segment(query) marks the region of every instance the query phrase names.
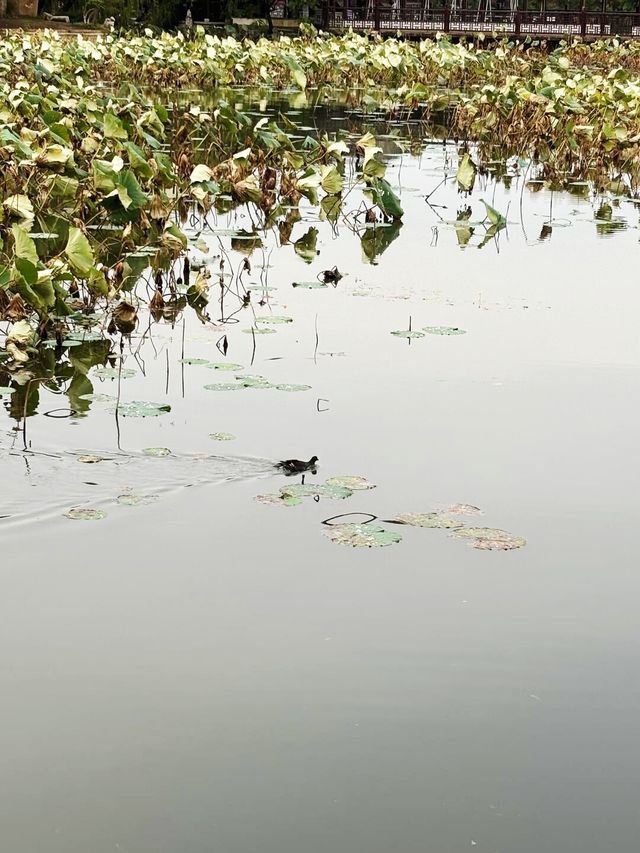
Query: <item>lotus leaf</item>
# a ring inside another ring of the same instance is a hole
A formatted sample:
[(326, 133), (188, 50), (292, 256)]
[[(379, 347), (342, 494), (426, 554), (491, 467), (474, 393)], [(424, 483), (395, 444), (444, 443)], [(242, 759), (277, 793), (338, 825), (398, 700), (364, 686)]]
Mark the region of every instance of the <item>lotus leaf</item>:
[(325, 526), (323, 533), (335, 543), (354, 547), (382, 547), (399, 543), (402, 537), (394, 531), (390, 531), (380, 525), (369, 522), (362, 524), (334, 524)]

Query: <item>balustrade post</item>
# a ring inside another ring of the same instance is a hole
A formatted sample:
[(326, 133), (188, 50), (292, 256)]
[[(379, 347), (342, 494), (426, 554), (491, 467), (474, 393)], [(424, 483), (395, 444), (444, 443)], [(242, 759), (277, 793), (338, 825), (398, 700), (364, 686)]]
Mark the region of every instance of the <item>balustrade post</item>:
[(329, 6), (330, 0), (323, 0), (322, 7), (321, 26), (324, 31), (327, 31), (329, 27)]
[(514, 17), (514, 21), (515, 35), (518, 36), (520, 35), (521, 27), (521, 14), (519, 9), (516, 9)]
[(449, 34), (450, 30), (450, 16), (451, 12), (450, 7), (448, 0), (446, 0), (444, 8), (444, 32)]
[(373, 4), (374, 22), (374, 29), (379, 32), (380, 28), (380, 0), (374, 0)]
[(587, 26), (587, 15), (585, 7), (583, 6), (580, 12), (580, 25), (581, 35), (583, 38), (586, 36)]

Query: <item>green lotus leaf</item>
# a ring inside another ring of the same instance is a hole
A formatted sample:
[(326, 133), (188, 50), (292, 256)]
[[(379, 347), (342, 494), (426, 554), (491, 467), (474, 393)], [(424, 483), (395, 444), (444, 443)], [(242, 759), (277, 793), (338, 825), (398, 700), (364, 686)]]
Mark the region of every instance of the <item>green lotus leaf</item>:
[(296, 495), (280, 494), (265, 494), (256, 496), (255, 500), (261, 503), (272, 506), (289, 507), (297, 505), (302, 503), (302, 498)]
[(251, 334), (260, 335), (275, 334), (276, 330), (269, 328), (262, 328), (255, 327), (251, 328), (246, 328), (242, 330), (244, 333)]
[(235, 440), (236, 436), (230, 433), (222, 432), (217, 432), (209, 435), (210, 439), (218, 441), (228, 441)]
[(370, 482), (366, 478), (355, 475), (342, 475), (328, 478), (325, 482), (329, 485), (343, 487), (354, 491), (376, 489), (376, 485)]
[(106, 517), (107, 513), (101, 510), (90, 508), (73, 508), (64, 514), (65, 517), (74, 520), (100, 520)]
[(8, 396), (14, 393), (15, 393), (16, 389), (12, 387), (6, 386), (0, 386), (0, 396)]
[(171, 406), (167, 404), (161, 404), (152, 402), (134, 401), (127, 403), (121, 403), (118, 407), (118, 412), (124, 417), (156, 417), (167, 413), (171, 411)]
[(457, 519), (448, 517), (436, 512), (430, 512), (428, 513), (407, 513), (398, 515), (389, 520), (395, 523), (426, 528), (433, 528), (454, 529), (463, 527), (463, 523)]
[(291, 285), (295, 288), (308, 289), (328, 289), (328, 284), (318, 280), (314, 281), (295, 282)]
[(293, 318), (285, 316), (266, 316), (257, 318), (256, 322), (260, 324), (287, 324), (293, 322)]
[(131, 378), (136, 375), (136, 370), (128, 368), (123, 368), (120, 370), (117, 368), (98, 367), (94, 371), (95, 376), (102, 379), (116, 379), (120, 378), (123, 379)]
[(470, 539), (472, 547), (482, 550), (512, 550), (520, 548), (526, 545), (526, 539), (514, 535), (500, 529), (485, 527), (466, 527), (454, 531), (452, 535), (459, 538)]
[(143, 448), (141, 452), (147, 456), (161, 458), (171, 455), (170, 449), (163, 447), (150, 447), (148, 448)]
[(237, 391), (246, 389), (248, 386), (244, 385), (238, 381), (233, 383), (218, 383), (208, 384), (204, 386), (204, 390), (215, 391)]
[(236, 372), (244, 369), (242, 365), (233, 363), (207, 363), (206, 366), (209, 369), (224, 371), (231, 371)]
[(397, 331), (391, 331), (391, 334), (395, 336), (400, 337), (411, 339), (424, 337), (424, 333), (419, 331), (409, 330), (401, 330)]
[(278, 390), (286, 392), (298, 392), (302, 391), (311, 390), (312, 386), (303, 384), (291, 384), (281, 383), (274, 386)]
[(334, 524), (325, 526), (323, 533), (335, 543), (352, 547), (382, 547), (399, 543), (402, 537), (394, 531), (390, 531), (379, 525), (370, 522), (362, 524)]
[(135, 506), (148, 505), (154, 503), (159, 499), (159, 495), (154, 494), (148, 495), (122, 494), (117, 497), (117, 503), (121, 505), (130, 506)]
[(190, 365), (209, 365), (208, 360), (203, 358), (179, 358), (179, 363)]
[(293, 484), (281, 487), (279, 491), (283, 495), (290, 495), (298, 497), (316, 497), (334, 499), (345, 499), (351, 496), (353, 493), (351, 489), (341, 486), (326, 484)]
[(431, 326), (429, 327), (423, 327), (424, 332), (434, 335), (461, 335), (466, 334), (466, 331), (457, 327), (439, 326)]

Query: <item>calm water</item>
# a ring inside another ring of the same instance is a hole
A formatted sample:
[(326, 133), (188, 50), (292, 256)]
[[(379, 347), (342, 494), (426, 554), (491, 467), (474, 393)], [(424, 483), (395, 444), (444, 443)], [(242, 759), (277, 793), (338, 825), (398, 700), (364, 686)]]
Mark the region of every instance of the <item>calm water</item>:
[[(13, 853), (205, 853), (358, 853), (457, 853), (473, 848), (491, 853), (636, 853), (639, 838), (638, 649), (637, 501), (640, 367), (637, 210), (627, 201), (612, 209), (613, 226), (596, 222), (599, 202), (581, 193), (553, 193), (514, 177), (510, 187), (480, 178), (471, 199), (461, 199), (452, 180), (424, 199), (455, 166), (454, 148), (432, 143), (416, 158), (384, 139), (389, 178), (400, 194), (406, 215), (395, 239), (373, 265), (345, 223), (334, 229), (306, 207), (290, 239), (317, 227), (319, 254), (308, 263), (269, 233), (243, 280), (269, 283), (267, 305), (251, 299), (257, 316), (290, 316), (294, 320), (252, 340), (252, 308), (222, 328), (200, 324), (190, 311), (174, 325), (142, 323), (124, 352), (136, 375), (121, 382), (121, 399), (170, 403), (172, 412), (156, 418), (114, 418), (109, 401), (77, 403), (88, 388), (76, 361), (73, 399), (40, 387), (24, 450), (20, 405), (5, 400), (0, 435), (2, 566), (0, 665), (3, 701), (2, 846)], [(374, 550), (343, 548), (325, 538), (320, 521), (338, 512), (370, 512), (384, 519), (406, 511), (424, 512), (459, 501), (483, 508), (482, 523), (526, 537), (527, 547), (511, 552), (476, 551), (442, 531), (401, 527), (402, 543)], [(324, 500), (290, 508), (266, 507), (253, 499), (284, 484), (272, 460), (319, 455), (318, 481), (339, 473), (364, 475), (378, 486), (342, 502)], [(230, 360), (272, 382), (310, 384), (308, 392), (203, 390), (207, 383), (233, 381), (234, 374), (179, 362), (181, 356), (224, 362), (215, 344), (227, 333)], [(477, 224), (471, 237), (449, 224), (467, 203), (472, 224), (483, 217), (482, 197), (508, 215), (509, 227), (479, 249), (485, 229)], [(389, 333), (409, 327), (460, 326), (467, 334), (404, 340)], [(337, 286), (315, 291), (291, 287), (335, 265), (346, 275)], [(105, 510), (99, 522), (70, 521), (62, 514), (75, 505)], [(218, 218), (216, 229), (251, 228), (247, 210)], [(160, 496), (151, 506), (121, 506), (114, 499), (124, 493)], [(93, 367), (87, 373), (95, 393), (117, 394), (117, 381), (96, 379)], [(69, 419), (45, 416), (74, 402), (87, 411)], [(166, 458), (147, 457), (143, 448), (169, 447)], [(235, 441), (212, 442), (210, 432), (234, 433)], [(235, 268), (243, 257), (221, 238)], [(219, 254), (219, 239), (205, 232), (212, 254)], [(104, 457), (98, 464), (78, 461), (86, 453)]]

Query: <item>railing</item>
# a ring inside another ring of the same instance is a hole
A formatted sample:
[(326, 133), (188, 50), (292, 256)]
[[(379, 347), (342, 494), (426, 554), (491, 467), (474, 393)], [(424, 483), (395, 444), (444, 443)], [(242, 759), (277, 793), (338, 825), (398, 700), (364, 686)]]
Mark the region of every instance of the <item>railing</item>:
[(588, 38), (619, 36), (640, 38), (640, 14), (611, 12), (604, 13), (552, 11), (522, 11), (475, 9), (459, 10), (448, 5), (435, 7), (431, 0), (328, 0), (323, 7), (323, 26), (327, 29), (347, 29), (415, 33), (434, 33), (469, 34), (484, 32), (526, 37), (549, 37), (580, 36)]

